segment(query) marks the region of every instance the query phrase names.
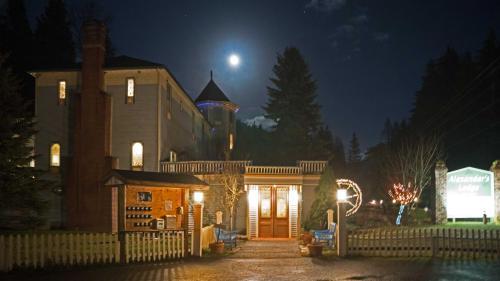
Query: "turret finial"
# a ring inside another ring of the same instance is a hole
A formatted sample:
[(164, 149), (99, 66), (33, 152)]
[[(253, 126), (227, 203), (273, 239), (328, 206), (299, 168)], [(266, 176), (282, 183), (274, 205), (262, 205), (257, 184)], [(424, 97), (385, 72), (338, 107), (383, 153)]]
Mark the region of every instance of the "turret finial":
[(210, 71), (210, 79), (212, 82), (213, 78), (213, 73), (211, 69)]

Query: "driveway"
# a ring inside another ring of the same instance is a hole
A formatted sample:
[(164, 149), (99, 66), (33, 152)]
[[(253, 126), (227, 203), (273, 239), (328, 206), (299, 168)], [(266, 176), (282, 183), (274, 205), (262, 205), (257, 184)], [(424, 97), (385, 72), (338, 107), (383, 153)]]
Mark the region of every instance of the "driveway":
[(296, 241), (251, 241), (243, 244), (242, 248), (234, 254), (219, 258), (210, 257), (165, 263), (106, 266), (68, 270), (64, 270), (45, 272), (23, 272), (0, 275), (0, 279), (7, 280), (122, 280), (136, 281), (155, 280), (305, 280), (497, 280), (500, 275), (500, 263), (483, 261), (460, 261), (419, 258), (353, 258), (341, 259), (332, 257), (328, 258), (318, 258), (300, 257)]

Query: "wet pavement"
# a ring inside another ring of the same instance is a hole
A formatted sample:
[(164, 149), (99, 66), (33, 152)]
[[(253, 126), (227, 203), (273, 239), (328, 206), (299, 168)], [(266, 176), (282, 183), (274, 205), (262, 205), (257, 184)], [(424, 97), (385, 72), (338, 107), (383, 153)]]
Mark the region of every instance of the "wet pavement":
[(0, 280), (128, 280), (132, 281), (159, 280), (315, 280), (321, 281), (325, 280), (499, 280), (500, 272), (500, 263), (491, 261), (465, 261), (419, 258), (368, 258), (354, 257), (343, 259), (333, 257), (319, 258), (300, 257), (296, 241), (251, 241), (245, 243), (240, 250), (231, 255), (216, 258), (188, 259), (180, 261), (164, 263), (105, 266), (79, 269), (39, 272), (17, 272), (4, 275), (0, 275)]

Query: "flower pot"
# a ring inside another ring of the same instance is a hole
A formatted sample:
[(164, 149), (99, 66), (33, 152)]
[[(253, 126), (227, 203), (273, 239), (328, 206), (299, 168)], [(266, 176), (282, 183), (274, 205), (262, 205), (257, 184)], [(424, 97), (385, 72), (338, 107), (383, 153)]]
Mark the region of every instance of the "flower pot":
[(308, 232), (304, 232), (301, 236), (301, 238), (304, 246), (305, 245), (311, 244), (313, 238), (311, 234)]
[(217, 242), (209, 244), (209, 247), (211, 251), (211, 253), (218, 254), (223, 254), (224, 252), (224, 242)]
[(323, 245), (319, 244), (310, 244), (307, 246), (309, 251), (309, 255), (312, 257), (317, 257), (322, 255)]

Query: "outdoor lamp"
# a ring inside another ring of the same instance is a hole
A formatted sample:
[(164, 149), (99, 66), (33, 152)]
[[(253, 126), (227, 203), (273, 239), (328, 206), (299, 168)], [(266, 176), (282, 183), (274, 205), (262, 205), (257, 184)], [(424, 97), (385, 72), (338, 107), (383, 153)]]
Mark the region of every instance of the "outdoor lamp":
[(345, 189), (338, 189), (337, 192), (337, 201), (342, 202), (346, 202), (347, 200), (347, 190)]
[(203, 192), (199, 191), (195, 191), (193, 194), (193, 198), (195, 203), (202, 203), (203, 201), (204, 196)]

